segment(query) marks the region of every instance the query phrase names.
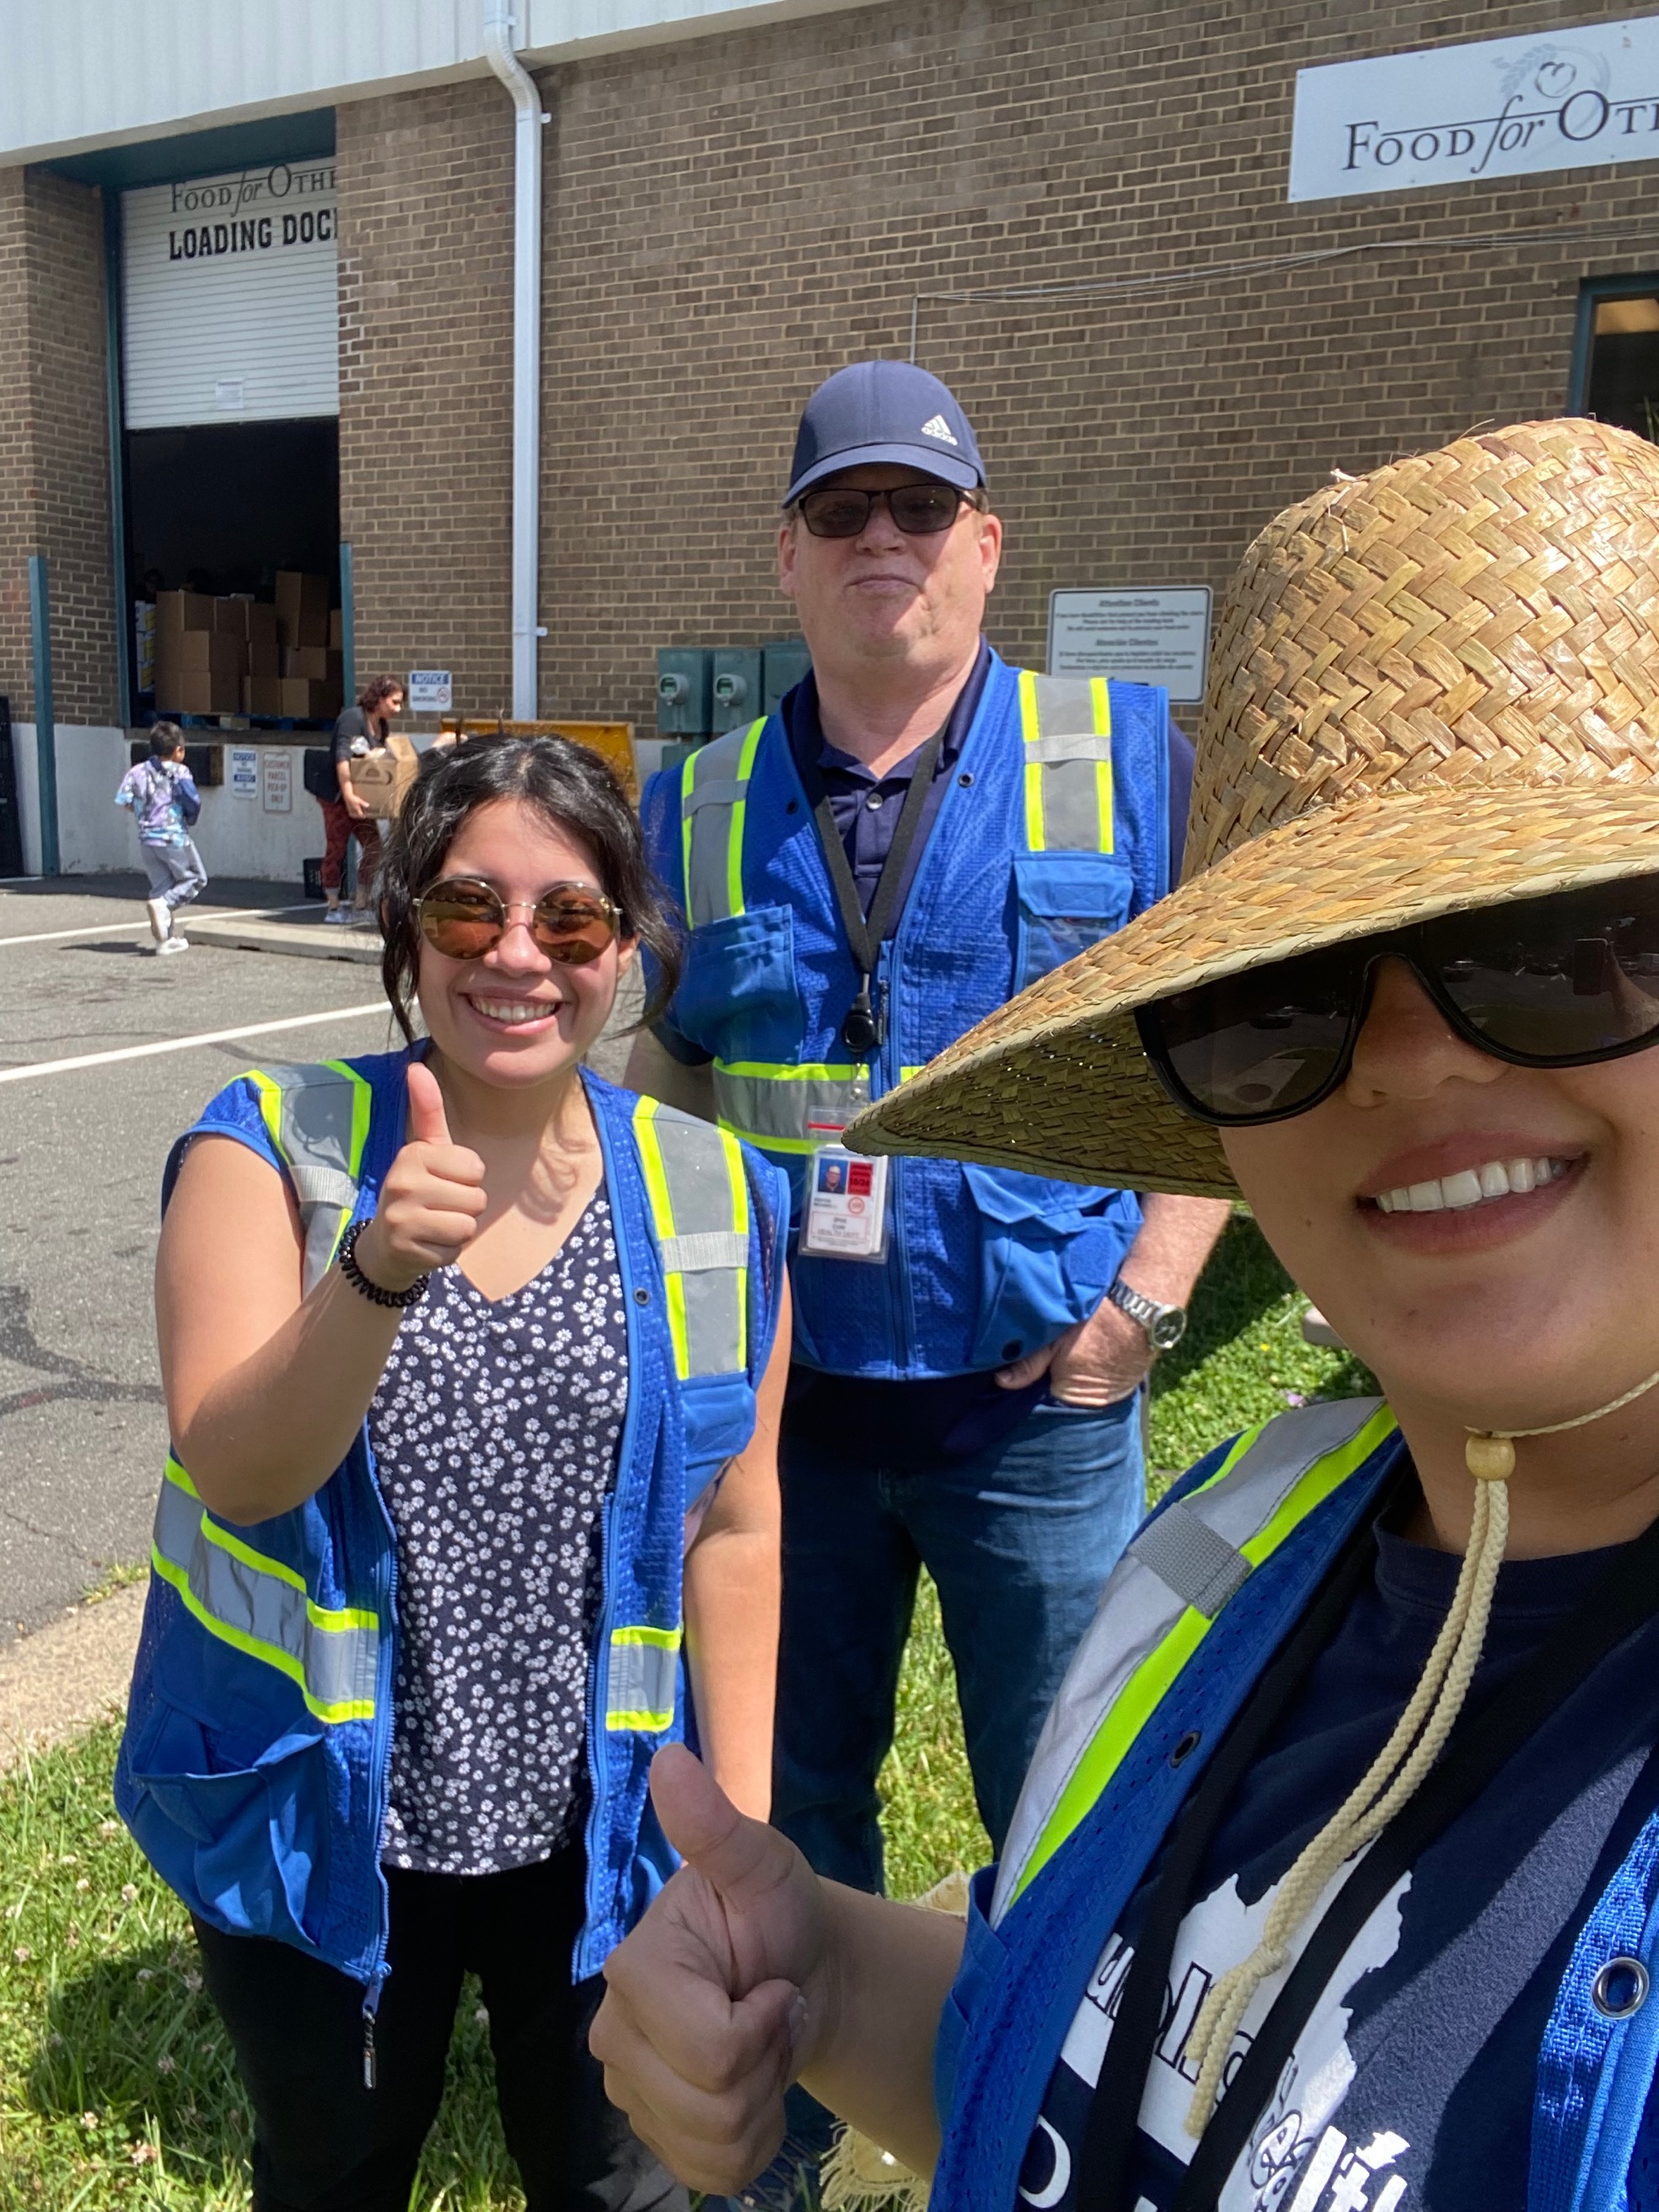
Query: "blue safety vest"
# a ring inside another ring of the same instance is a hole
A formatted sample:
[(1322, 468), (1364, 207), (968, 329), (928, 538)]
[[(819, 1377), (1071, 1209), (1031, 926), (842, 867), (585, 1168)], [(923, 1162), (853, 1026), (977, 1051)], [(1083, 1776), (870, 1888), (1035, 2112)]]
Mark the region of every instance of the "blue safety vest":
[[(932, 2201), (952, 2212), (1018, 2212), (1018, 2176), (1053, 2071), (1103, 1947), (1231, 1723), (1395, 1469), (1403, 1446), (1389, 1409), (1374, 1400), (1317, 1406), (1284, 1415), (1198, 1465), (1145, 1525), (1115, 1571), (1045, 1724), (1000, 1865), (974, 1883), (963, 1964), (940, 2025), (935, 2079), (945, 2136)], [(1538, 2057), (1528, 2196), (1513, 2212), (1625, 2212), (1626, 2183), (1659, 2054), (1659, 2000), (1619, 2021), (1598, 2012), (1591, 1996), (1601, 1967), (1621, 1956), (1640, 1958), (1659, 1984), (1659, 1814), (1647, 1822), (1585, 1920), (1560, 1984)]]
[[(367, 1423), (337, 1470), (302, 1506), (251, 1527), (228, 1523), (205, 1508), (176, 1455), (168, 1458), (155, 1524), (151, 1580), (115, 1787), (118, 1807), (150, 1863), (196, 1915), (224, 1931), (283, 1940), (366, 1984), (372, 2008), (386, 1972), (386, 1889), (380, 1870), (398, 1633), (396, 1535), (378, 1489)], [(602, 1509), (603, 1599), (587, 1680), (586, 1916), (570, 1964), (574, 1979), (591, 1976), (643, 1911), (675, 1863), (648, 1806), (647, 1772), (656, 1749), (693, 1728), (682, 1660), (681, 1570), (684, 1515), (753, 1435), (757, 1389), (776, 1332), (785, 1254), (787, 1193), (777, 1172), (721, 1131), (583, 1073), (602, 1149), (628, 1323), (629, 1389), (616, 1480)], [(190, 1139), (207, 1132), (242, 1140), (282, 1170), (301, 1212), (307, 1290), (325, 1272), (348, 1224), (373, 1215), (381, 1182), (404, 1139), (407, 1052), (252, 1073), (221, 1092), (168, 1160), (167, 1194)]]
[[(789, 1170), (799, 1220), (811, 1152), (849, 1116), (862, 1079), (878, 1097), (1036, 978), (1120, 927), (1168, 890), (1167, 695), (1144, 685), (1049, 678), (1010, 669), (996, 656), (878, 975), (887, 1036), (866, 1072), (849, 1064), (839, 1032), (859, 983), (816, 827), (780, 717), (732, 732), (648, 784), (641, 808), (653, 866), (684, 907), (692, 928), (672, 1021), (683, 1036), (710, 1054), (720, 1121)], [(1132, 1194), (1070, 1185), (1000, 1167), (908, 1158), (890, 1165), (888, 1254), (880, 1266), (797, 1254), (793, 1262), (794, 1356), (828, 1371), (903, 1380), (991, 1370), (1044, 1344), (1095, 1310), (1140, 1224)]]

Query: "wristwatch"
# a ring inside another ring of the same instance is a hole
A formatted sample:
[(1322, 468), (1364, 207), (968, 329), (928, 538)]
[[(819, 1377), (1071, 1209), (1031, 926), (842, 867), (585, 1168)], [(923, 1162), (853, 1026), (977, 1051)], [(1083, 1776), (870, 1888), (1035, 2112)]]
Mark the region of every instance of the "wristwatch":
[(1137, 1291), (1119, 1279), (1113, 1281), (1106, 1294), (1107, 1298), (1143, 1328), (1155, 1353), (1172, 1350), (1181, 1341), (1188, 1325), (1188, 1311), (1183, 1306), (1163, 1304)]

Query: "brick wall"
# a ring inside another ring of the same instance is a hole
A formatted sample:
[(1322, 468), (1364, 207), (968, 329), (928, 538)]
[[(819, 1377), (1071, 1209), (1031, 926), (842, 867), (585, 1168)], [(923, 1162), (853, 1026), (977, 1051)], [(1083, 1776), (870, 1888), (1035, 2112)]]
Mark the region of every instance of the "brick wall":
[[(1205, 581), (1218, 586), (1260, 523), (1340, 466), (1356, 471), (1483, 421), (1558, 411), (1563, 403), (1580, 276), (1658, 265), (1659, 165), (1639, 165), (1292, 208), (1284, 202), (1295, 71), (1304, 64), (1617, 17), (1614, 4), (1375, 5), (1362, 10), (1286, 0), (896, 0), (894, 5), (600, 58), (549, 73), (545, 287), (543, 700), (547, 709), (651, 715), (652, 649), (662, 642), (753, 642), (793, 628), (773, 581), (772, 527), (798, 405), (818, 378), (853, 356), (908, 350), (913, 294), (1018, 284), (1139, 280), (1140, 291), (1041, 302), (923, 303), (919, 359), (952, 383), (976, 422), (1010, 552), (990, 627), (1005, 652), (1040, 660), (1051, 586)], [(1537, 243), (1479, 243), (1483, 234), (1638, 216), (1644, 229)], [(1352, 245), (1359, 253), (1227, 281), (1176, 272)]]
[(495, 80), (341, 106), (337, 114), (342, 537), (353, 544), (357, 679), (436, 665), (454, 672), (458, 702), (474, 713), (510, 705), (510, 552), (512, 364), (513, 107)]
[(55, 711), (60, 723), (112, 724), (118, 713), (106, 401), (102, 213), (99, 191), (41, 170), (0, 170), (0, 684), (19, 720), (32, 715), (33, 708), (27, 562), (32, 553), (46, 554), (50, 570)]

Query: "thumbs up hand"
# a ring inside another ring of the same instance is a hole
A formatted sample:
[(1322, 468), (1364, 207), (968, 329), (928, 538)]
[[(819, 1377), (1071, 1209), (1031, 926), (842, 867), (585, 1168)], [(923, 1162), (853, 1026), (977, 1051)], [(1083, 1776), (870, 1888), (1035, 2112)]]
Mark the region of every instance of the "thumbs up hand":
[(376, 1212), (357, 1245), (357, 1260), (372, 1283), (400, 1293), (432, 1269), (453, 1263), (473, 1237), (486, 1205), (484, 1163), (476, 1152), (451, 1140), (441, 1093), (432, 1071), (412, 1060), (407, 1071), (409, 1138), (398, 1152), (381, 1187)]
[(608, 1991), (590, 2033), (591, 2048), (605, 2069), (606, 2095), (626, 2113), (635, 2131), (684, 2183), (714, 2197), (736, 2193), (770, 2162), (784, 2136), (783, 2094), (821, 2039), (829, 2007), (829, 1932), (822, 1887), (800, 1853), (776, 1831), (738, 1814), (699, 1762), (682, 1746), (659, 1752), (652, 1769), (652, 1795), (663, 1829), (685, 1862), (605, 1967)]

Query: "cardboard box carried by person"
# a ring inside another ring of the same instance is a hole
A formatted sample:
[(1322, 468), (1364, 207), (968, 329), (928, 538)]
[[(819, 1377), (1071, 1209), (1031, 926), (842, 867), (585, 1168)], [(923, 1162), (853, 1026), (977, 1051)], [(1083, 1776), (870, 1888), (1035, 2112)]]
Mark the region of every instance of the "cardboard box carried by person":
[(418, 757), (409, 738), (398, 732), (390, 733), (386, 746), (349, 759), (348, 767), (352, 792), (367, 804), (375, 817), (388, 820), (397, 814), (418, 772)]

